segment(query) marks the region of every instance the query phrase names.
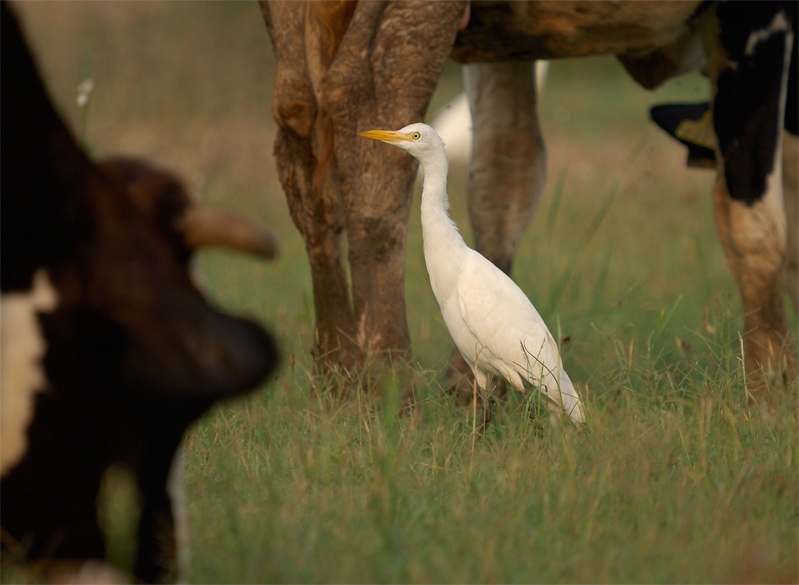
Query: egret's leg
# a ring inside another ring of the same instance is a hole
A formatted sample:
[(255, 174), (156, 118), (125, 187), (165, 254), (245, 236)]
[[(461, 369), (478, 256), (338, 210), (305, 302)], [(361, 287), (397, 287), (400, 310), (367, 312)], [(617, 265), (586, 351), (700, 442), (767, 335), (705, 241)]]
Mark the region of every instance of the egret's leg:
[[(476, 439), (482, 437), (485, 430), (493, 418), (491, 404), (489, 380), (487, 376), (481, 371), (475, 368), (472, 388), (473, 386), (473, 444)], [(478, 387), (479, 389), (479, 397), (482, 404), (482, 410), (479, 425), (477, 422), (477, 409)]]
[(478, 436), (477, 414), (478, 394), (478, 386), (476, 377), (474, 377), (472, 381), (472, 408), (473, 422), (472, 429), (473, 427), (472, 440), (472, 450), (474, 449)]
[(480, 394), (482, 405), (482, 415), (480, 424), (477, 429), (478, 436), (482, 436), (486, 428), (493, 419), (493, 415), (490, 395), (485, 388), (481, 388), (481, 392)]

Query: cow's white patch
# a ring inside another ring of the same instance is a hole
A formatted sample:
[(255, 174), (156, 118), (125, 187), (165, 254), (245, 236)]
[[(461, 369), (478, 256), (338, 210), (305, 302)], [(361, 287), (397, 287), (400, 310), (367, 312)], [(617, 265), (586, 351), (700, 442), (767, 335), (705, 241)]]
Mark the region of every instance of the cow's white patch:
[(787, 220), (784, 205), (782, 177), (781, 139), (775, 152), (776, 154), (772, 173), (767, 176), (767, 187), (761, 202), (770, 221), (767, 226), (763, 226), (763, 230), (774, 230), (780, 242), (787, 238)]
[(790, 30), (790, 26), (783, 11), (779, 11), (775, 16), (769, 26), (763, 29), (753, 31), (748, 37), (746, 46), (744, 51), (746, 56), (752, 56), (757, 48), (757, 45), (766, 40), (774, 34), (784, 32)]
[[(769, 213), (773, 217), (781, 239), (787, 242), (787, 232), (788, 228), (783, 189), (783, 140), (785, 133), (781, 122), (778, 128), (778, 138), (774, 154), (774, 162), (772, 172), (767, 178), (767, 187), (763, 199), (765, 205)], [(779, 121), (783, 120), (785, 115), (793, 38), (789, 28), (786, 37), (779, 104)], [(772, 23), (772, 28), (779, 17), (787, 28), (788, 24), (785, 20), (783, 12), (779, 12)]]
[(0, 476), (3, 476), (21, 460), (27, 447), (27, 430), (32, 420), (35, 394), (46, 386), (46, 378), (41, 361), (46, 351), (46, 344), (37, 319), (37, 313), (53, 311), (59, 299), (45, 269), (40, 269), (34, 276), (32, 290), (21, 293), (8, 293), (3, 295), (0, 307)]

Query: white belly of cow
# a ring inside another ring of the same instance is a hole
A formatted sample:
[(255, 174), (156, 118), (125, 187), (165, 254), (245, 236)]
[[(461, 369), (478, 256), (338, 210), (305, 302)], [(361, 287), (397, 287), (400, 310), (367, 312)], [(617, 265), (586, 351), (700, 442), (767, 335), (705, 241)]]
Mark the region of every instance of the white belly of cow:
[(37, 317), (37, 313), (53, 311), (59, 299), (45, 269), (40, 269), (34, 276), (32, 290), (24, 292), (3, 294), (0, 304), (0, 433), (0, 476), (3, 476), (21, 460), (27, 448), (27, 430), (32, 420), (36, 393), (45, 388), (46, 380), (42, 360), (47, 348)]

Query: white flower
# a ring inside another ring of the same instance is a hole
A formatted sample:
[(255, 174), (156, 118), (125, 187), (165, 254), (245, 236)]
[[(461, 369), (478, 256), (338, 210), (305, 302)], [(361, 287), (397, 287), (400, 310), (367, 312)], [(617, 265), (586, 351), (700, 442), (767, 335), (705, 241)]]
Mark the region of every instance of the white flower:
[(78, 107), (85, 107), (88, 102), (89, 95), (93, 89), (93, 79), (87, 78), (78, 85), (78, 89), (77, 102)]

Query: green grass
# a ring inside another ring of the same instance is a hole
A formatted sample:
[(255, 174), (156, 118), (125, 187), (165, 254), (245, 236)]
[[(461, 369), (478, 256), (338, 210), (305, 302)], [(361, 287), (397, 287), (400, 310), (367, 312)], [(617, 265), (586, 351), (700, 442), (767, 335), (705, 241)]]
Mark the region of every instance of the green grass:
[(190, 579), (201, 582), (719, 582), (792, 578), (796, 565), (797, 481), (794, 404), (782, 404), (779, 413), (764, 418), (743, 408), (736, 394), (740, 380), (723, 371), (695, 387), (675, 387), (667, 372), (633, 368), (632, 376), (656, 378), (645, 392), (625, 383), (625, 367), (619, 367), (606, 385), (611, 395), (589, 399), (589, 425), (584, 432), (547, 424), (540, 438), (528, 427), (514, 400), (501, 409), (485, 440), (471, 451), (469, 413), (452, 407), (428, 373), (418, 419), (398, 419), (393, 408), (364, 410), (351, 403), (337, 408), (302, 391), (291, 375), (269, 393), (220, 411), (203, 422), (187, 443), (195, 555)]
[[(773, 411), (764, 413), (745, 407), (739, 331), (743, 326), (739, 299), (713, 224), (710, 172), (685, 169), (685, 151), (646, 120), (649, 105), (670, 100), (702, 100), (708, 85), (699, 75), (673, 81), (652, 93), (636, 87), (611, 57), (554, 62), (538, 108), (547, 144), (549, 179), (536, 217), (520, 245), (513, 275), (564, 344), (564, 364), (587, 402), (588, 423), (584, 432), (543, 419), (541, 434), (528, 424), (516, 395), (501, 403), (484, 440), (471, 448), (471, 409), (454, 405), (440, 387), (452, 346), (430, 288), (422, 256), (417, 193), (409, 231), (405, 286), (415, 361), (405, 370), (383, 373), (378, 397), (333, 403), (327, 390), (341, 381), (316, 378), (309, 355), (314, 324), (310, 276), (303, 245), (289, 218), (271, 155), (275, 129), (270, 110), (274, 62), (265, 28), (255, 3), (32, 3), (22, 9), (54, 95), (74, 127), (85, 127), (85, 139), (97, 156), (122, 152), (154, 158), (187, 176), (202, 200), (235, 209), (270, 224), (282, 240), (282, 258), (272, 265), (224, 252), (203, 252), (198, 259), (214, 301), (229, 310), (254, 315), (276, 333), (284, 350), (284, 367), (262, 392), (212, 410), (186, 437), (186, 474), (192, 545), (191, 582), (797, 582), (799, 565), (796, 389), (775, 390)], [(453, 217), (471, 242), (464, 197), (466, 169), (453, 164), (449, 185)], [(84, 126), (74, 105), (76, 86), (89, 70), (95, 85)], [(460, 91), (457, 65), (449, 63), (430, 113)], [(420, 403), (414, 417), (399, 418), (398, 398), (409, 383), (417, 387)], [(119, 562), (130, 557), (129, 548), (116, 546)], [(789, 310), (791, 332), (797, 332), (796, 312)]]

